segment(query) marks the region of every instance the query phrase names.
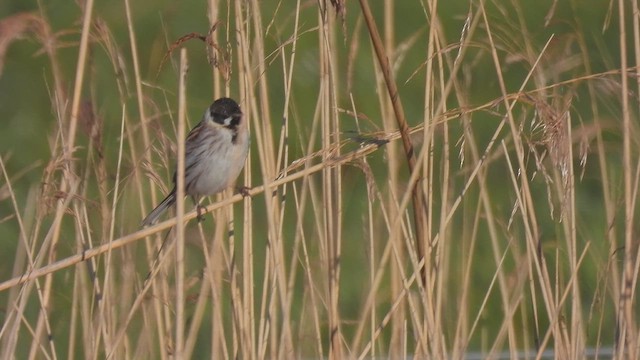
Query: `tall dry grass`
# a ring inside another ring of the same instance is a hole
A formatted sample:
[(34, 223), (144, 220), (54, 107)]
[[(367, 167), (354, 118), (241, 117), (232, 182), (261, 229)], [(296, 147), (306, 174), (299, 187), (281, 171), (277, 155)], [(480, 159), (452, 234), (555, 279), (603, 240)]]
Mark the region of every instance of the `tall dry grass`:
[[(26, 197), (15, 190), (21, 174), (6, 170), (11, 154), (2, 152), (2, 199), (11, 210), (1, 221), (17, 225), (15, 253), (6, 256), (11, 272), (0, 279), (3, 312), (0, 336), (1, 358), (408, 358), (541, 358), (637, 358), (639, 345), (635, 304), (639, 263), (635, 216), (638, 186), (637, 61), (640, 57), (640, 24), (636, 5), (619, 0), (598, 25), (618, 39), (613, 60), (594, 61), (594, 45), (609, 51), (581, 16), (578, 1), (549, 5), (544, 19), (530, 20), (526, 2), (471, 2), (451, 34), (449, 5), (436, 0), (395, 3), (328, 1), (267, 4), (259, 1), (207, 2), (208, 34), (195, 31), (180, 38), (162, 37), (164, 57), (142, 53), (137, 15), (129, 0), (121, 4), (127, 36), (120, 36), (89, 0), (78, 8), (81, 20), (68, 35), (51, 28), (44, 5), (35, 13), (10, 15), (0, 21), (0, 71), (10, 71), (4, 64), (9, 45), (25, 37), (37, 40), (46, 56), (52, 118), (46, 134), (50, 151), (39, 184), (29, 184)], [(231, 96), (239, 101), (251, 128), (252, 150), (239, 183), (252, 187), (247, 198), (229, 191), (210, 200), (206, 222), (198, 223), (188, 204), (179, 200), (175, 217), (143, 230), (138, 223), (170, 188), (171, 171), (183, 155), (183, 136), (198, 115), (187, 111), (204, 96), (188, 84), (211, 77), (207, 97)], [(59, 61), (64, 36), (74, 36), (75, 74), (66, 77)], [(205, 74), (195, 72), (198, 56), (205, 52), (209, 65)], [(109, 98), (117, 99), (118, 109), (103, 110)], [(570, 30), (552, 26), (569, 21)]]

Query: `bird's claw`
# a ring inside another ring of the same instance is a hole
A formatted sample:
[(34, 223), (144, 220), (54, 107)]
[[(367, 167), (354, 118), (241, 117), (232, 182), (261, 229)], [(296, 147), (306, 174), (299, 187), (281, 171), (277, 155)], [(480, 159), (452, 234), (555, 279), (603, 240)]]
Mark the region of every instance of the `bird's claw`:
[(197, 211), (197, 219), (199, 223), (205, 220), (204, 214), (203, 214), (202, 210), (204, 209), (206, 214), (206, 208), (202, 206), (199, 205), (198, 204), (196, 209)]
[(241, 194), (244, 197), (249, 197), (251, 196), (250, 192), (252, 188), (251, 187), (243, 186), (239, 186), (241, 187), (237, 188), (237, 193)]

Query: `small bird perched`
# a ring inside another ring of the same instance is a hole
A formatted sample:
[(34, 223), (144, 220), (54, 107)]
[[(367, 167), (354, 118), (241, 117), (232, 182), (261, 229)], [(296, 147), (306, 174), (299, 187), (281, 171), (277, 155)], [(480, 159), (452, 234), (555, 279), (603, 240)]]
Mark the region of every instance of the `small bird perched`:
[[(198, 217), (201, 218), (199, 203), (202, 196), (209, 196), (221, 192), (233, 184), (244, 166), (249, 148), (249, 134), (240, 107), (232, 98), (221, 98), (214, 101), (205, 113), (202, 119), (189, 133), (185, 141), (185, 194), (191, 196), (198, 209)], [(153, 225), (164, 212), (176, 202), (177, 170), (173, 176), (174, 187), (164, 200), (141, 222), (143, 227)]]

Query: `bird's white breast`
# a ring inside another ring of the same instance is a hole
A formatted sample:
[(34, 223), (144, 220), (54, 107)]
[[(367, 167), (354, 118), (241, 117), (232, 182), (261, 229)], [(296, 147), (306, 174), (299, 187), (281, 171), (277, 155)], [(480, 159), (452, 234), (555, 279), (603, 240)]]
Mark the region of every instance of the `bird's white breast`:
[[(197, 164), (192, 164), (192, 171), (188, 171), (188, 177), (185, 182), (188, 186), (187, 192), (196, 196), (208, 196), (223, 191), (234, 183), (242, 169), (244, 165), (248, 151), (248, 135), (246, 131), (237, 133), (235, 142), (232, 142), (233, 131), (223, 127), (212, 125), (207, 125), (210, 126), (209, 131), (214, 130), (213, 136), (206, 136), (206, 140), (201, 140), (209, 143), (203, 148), (193, 150), (200, 158)], [(189, 161), (185, 164), (189, 167)]]

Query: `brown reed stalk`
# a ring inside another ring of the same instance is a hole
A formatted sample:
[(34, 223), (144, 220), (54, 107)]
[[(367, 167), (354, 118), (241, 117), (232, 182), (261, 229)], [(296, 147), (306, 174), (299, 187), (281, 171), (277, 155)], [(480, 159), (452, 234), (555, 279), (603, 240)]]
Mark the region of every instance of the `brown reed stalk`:
[[(416, 161), (413, 144), (409, 136), (408, 126), (398, 91), (384, 46), (378, 32), (373, 16), (366, 0), (359, 0), (360, 4), (376, 54), (378, 62), (385, 79), (390, 100), (391, 100), (398, 127), (401, 133), (403, 146), (410, 173), (417, 171)], [(415, 218), (415, 233), (416, 231), (415, 246), (416, 252), (418, 259), (423, 259), (425, 255), (424, 247), (428, 234), (426, 227), (426, 214), (424, 206), (424, 199), (420, 186), (415, 186), (412, 188), (413, 200), (412, 204)], [(426, 284), (426, 269), (421, 270), (423, 284)]]

